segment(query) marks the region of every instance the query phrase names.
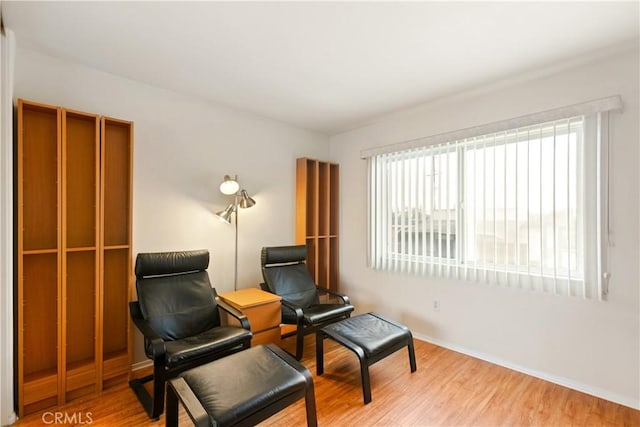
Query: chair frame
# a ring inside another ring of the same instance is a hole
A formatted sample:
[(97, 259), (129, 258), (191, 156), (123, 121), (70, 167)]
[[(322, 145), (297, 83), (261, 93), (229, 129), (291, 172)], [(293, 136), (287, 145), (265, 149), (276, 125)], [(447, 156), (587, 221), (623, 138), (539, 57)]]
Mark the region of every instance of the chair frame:
[[(299, 306), (283, 300), (282, 299), (281, 303), (295, 312), (296, 316), (296, 330), (282, 335), (282, 338), (287, 338), (296, 335), (296, 359), (301, 360), (303, 354), (304, 336), (318, 331), (327, 325), (344, 319), (350, 317), (350, 312), (343, 317), (333, 319), (323, 322), (307, 326), (304, 325), (303, 318), (304, 313), (303, 308)], [(335, 296), (341, 299), (345, 305), (351, 304), (348, 296), (316, 285), (316, 289), (320, 292)]]
[[(283, 296), (281, 301), (282, 307), (292, 311), (295, 315), (295, 323), (291, 322), (291, 318), (288, 322), (283, 321), (284, 324), (295, 324), (296, 330), (284, 334), (281, 338), (285, 338), (296, 335), (296, 348), (295, 357), (298, 361), (302, 359), (304, 344), (304, 336), (316, 332), (324, 326), (331, 324), (350, 317), (353, 309), (348, 296), (339, 292), (317, 285), (308, 270), (306, 263), (308, 255), (308, 249), (304, 244), (295, 245), (275, 247), (263, 247), (261, 255), (261, 265), (264, 281), (260, 285), (263, 290), (276, 294), (267, 283), (269, 276), (265, 270), (273, 268), (292, 267), (304, 265), (304, 271), (315, 288), (316, 298), (320, 299), (321, 293), (336, 297), (341, 300), (343, 305), (348, 305), (352, 307), (350, 311), (309, 325), (305, 325), (304, 318), (304, 307), (292, 302), (286, 300)], [(274, 290), (278, 287), (274, 285)], [(307, 289), (310, 291), (311, 287)]]
[[(153, 374), (129, 381), (129, 384), (148, 415), (153, 420), (157, 420), (164, 411), (165, 395), (166, 384), (168, 380), (187, 370), (230, 354), (247, 349), (251, 346), (251, 334), (236, 347), (230, 350), (212, 352), (168, 369), (165, 364), (166, 358), (165, 340), (158, 335), (144, 318), (138, 301), (131, 301), (129, 305), (132, 321), (150, 343), (153, 363)], [(216, 297), (216, 303), (218, 308), (223, 310), (238, 320), (242, 328), (251, 331), (247, 317), (237, 310)], [(143, 385), (149, 381), (153, 381), (153, 397)]]

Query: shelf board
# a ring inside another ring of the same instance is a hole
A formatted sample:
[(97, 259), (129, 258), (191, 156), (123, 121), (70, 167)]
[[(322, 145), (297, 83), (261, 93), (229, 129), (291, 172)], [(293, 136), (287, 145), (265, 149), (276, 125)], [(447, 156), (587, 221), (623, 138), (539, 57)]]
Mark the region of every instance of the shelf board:
[(94, 385), (96, 381), (96, 371), (97, 367), (94, 359), (87, 360), (70, 363), (67, 365), (66, 382), (66, 391), (70, 391), (91, 385)]
[(92, 358), (91, 359), (87, 359), (79, 361), (67, 363), (67, 367), (66, 368), (68, 374), (71, 371), (77, 371), (85, 369), (95, 369), (95, 365), (96, 361)]
[(120, 375), (129, 373), (129, 358), (128, 353), (125, 349), (120, 351), (112, 352), (104, 355), (103, 362), (103, 379), (108, 379)]
[(57, 370), (54, 368), (33, 373), (25, 376), (24, 381), (24, 405), (28, 405), (48, 398), (57, 396), (57, 389), (58, 381)]
[(30, 383), (40, 381), (48, 377), (53, 376), (57, 376), (57, 366), (52, 368), (46, 369), (31, 373), (24, 376), (25, 383)]
[(105, 245), (104, 250), (114, 250), (125, 249), (129, 249), (129, 245), (112, 245), (108, 246), (106, 246)]
[(120, 350), (104, 354), (103, 359), (105, 361), (122, 357), (128, 357), (128, 353), (126, 349), (121, 349), (123, 350)]
[(95, 251), (97, 247), (93, 246), (89, 246), (87, 247), (76, 247), (68, 248), (67, 247), (66, 252), (74, 252), (91, 251)]
[(57, 247), (56, 249), (45, 249), (25, 250), (23, 251), (23, 255), (31, 255), (50, 254), (54, 254), (58, 252), (58, 251)]

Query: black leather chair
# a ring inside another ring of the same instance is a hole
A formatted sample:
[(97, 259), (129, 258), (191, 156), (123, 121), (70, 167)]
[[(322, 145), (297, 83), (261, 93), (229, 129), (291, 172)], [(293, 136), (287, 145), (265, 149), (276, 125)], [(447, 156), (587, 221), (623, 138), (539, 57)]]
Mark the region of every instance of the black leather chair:
[[(209, 253), (206, 249), (181, 252), (141, 253), (137, 256), (135, 268), (138, 301), (130, 302), (130, 311), (133, 322), (144, 336), (145, 350), (147, 357), (153, 360), (153, 375), (130, 381), (130, 385), (151, 419), (157, 419), (163, 413), (166, 381), (186, 370), (250, 347), (252, 335), (248, 319), (238, 311), (217, 299), (216, 292), (211, 286), (208, 275)], [(219, 308), (238, 319), (242, 327), (221, 325)], [(153, 396), (145, 389), (144, 383), (153, 380)]]
[[(301, 360), (303, 353), (304, 336), (315, 331), (327, 325), (349, 317), (354, 308), (350, 303), (347, 296), (316, 285), (306, 266), (307, 249), (305, 245), (270, 247), (262, 247), (261, 259), (262, 271), (265, 282), (261, 286), (264, 290), (282, 296), (282, 323), (296, 325), (296, 330), (282, 336), (286, 337), (296, 335), (296, 359)], [(320, 303), (320, 291), (338, 298), (336, 303)]]

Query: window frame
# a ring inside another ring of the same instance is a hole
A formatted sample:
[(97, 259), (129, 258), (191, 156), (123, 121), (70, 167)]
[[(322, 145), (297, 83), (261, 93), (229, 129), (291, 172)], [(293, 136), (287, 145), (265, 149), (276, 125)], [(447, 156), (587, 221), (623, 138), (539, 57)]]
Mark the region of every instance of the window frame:
[[(479, 263), (468, 256), (465, 249), (470, 232), (468, 223), (469, 219), (465, 218), (468, 201), (465, 185), (467, 175), (465, 154), (471, 145), (478, 147), (477, 140), (483, 140), (482, 151), (489, 147), (505, 147), (505, 158), (507, 145), (533, 140), (526, 130), (522, 133), (522, 128), (512, 128), (501, 131), (507, 138), (510, 133), (516, 136), (515, 141), (487, 143), (487, 137), (495, 136), (497, 132), (466, 138), (462, 141), (443, 142), (425, 147), (412, 145), (412, 149), (430, 149), (426, 157), (434, 157), (443, 153), (455, 153), (457, 157), (457, 193), (458, 199), (455, 204), (454, 227), (446, 234), (456, 236), (454, 249), (447, 251), (454, 254), (451, 259), (432, 255), (436, 252), (440, 254), (442, 250), (434, 251), (434, 246), (430, 244), (423, 254), (405, 252), (410, 242), (404, 242), (403, 246), (397, 246), (401, 250), (390, 249), (382, 263), (374, 261), (375, 254), (372, 245), (374, 231), (370, 222), (368, 232), (368, 265), (375, 269), (431, 275), (443, 275), (441, 270), (455, 270), (455, 278), (495, 281), (498, 285), (504, 282), (516, 282), (518, 287), (524, 287), (523, 282), (529, 282), (529, 287), (540, 288), (544, 291), (551, 291), (557, 293), (564, 293), (555, 283), (550, 290), (548, 280), (566, 281), (566, 294), (587, 294), (580, 290), (587, 280), (587, 247), (589, 238), (584, 234), (576, 239), (582, 240), (582, 247), (571, 257), (581, 259), (579, 270), (582, 274), (576, 275), (574, 271), (561, 275), (557, 272), (551, 276), (545, 272), (545, 258), (541, 255), (540, 266), (536, 267), (537, 271), (533, 271), (530, 265), (512, 265), (508, 262), (498, 263)], [(576, 132), (581, 134), (580, 142), (576, 148), (578, 160), (572, 176), (582, 175), (576, 182), (581, 194), (577, 199), (581, 211), (577, 216), (575, 227), (582, 233), (586, 233), (585, 225), (588, 221), (587, 197), (583, 194), (591, 178), (584, 177), (585, 171), (588, 167), (586, 158), (587, 144), (593, 144), (593, 141), (587, 141), (587, 124), (590, 119), (582, 115), (561, 119), (567, 122), (564, 133), (567, 137), (567, 147), (569, 147), (569, 135)], [(540, 137), (536, 141), (551, 135), (549, 130), (558, 127), (559, 120), (555, 120), (555, 126), (551, 127), (548, 122), (528, 125), (529, 130), (539, 128)], [(388, 150), (385, 154), (392, 157), (397, 157), (396, 161), (401, 161), (411, 150), (404, 149), (397, 151)], [(369, 187), (369, 221), (373, 221), (371, 210), (374, 203), (371, 187), (372, 173), (370, 166), (368, 179)], [(598, 121), (598, 133), (596, 137), (598, 145), (596, 152), (601, 152), (600, 113), (597, 113)], [(417, 242), (431, 233), (419, 228), (417, 233), (423, 237), (410, 239)], [(602, 173), (598, 165), (598, 182), (598, 198), (600, 198), (600, 182)], [(597, 258), (604, 259), (601, 246)], [(391, 220), (387, 220), (389, 229), (394, 226)], [(574, 269), (573, 261), (568, 261), (569, 268)], [(599, 275), (605, 267), (597, 267)], [(404, 226), (407, 220), (403, 219), (399, 226)], [(580, 122), (577, 131), (575, 122)], [(387, 231), (388, 236), (392, 236), (393, 232)], [(572, 187), (569, 191), (576, 191), (576, 187)], [(596, 278), (596, 282), (601, 283), (600, 278)], [(572, 209), (567, 201), (568, 210)], [(599, 165), (601, 161), (599, 156), (597, 160)], [(374, 227), (381, 228), (378, 223)], [(572, 228), (571, 219), (568, 223)], [(437, 197), (432, 192), (431, 197)], [(509, 287), (514, 284), (506, 283)], [(603, 288), (599, 284), (597, 289)], [(503, 216), (506, 221), (506, 212)], [(435, 181), (435, 176), (430, 181)], [(449, 220), (446, 227), (450, 226)], [(432, 183), (432, 189), (436, 185)]]

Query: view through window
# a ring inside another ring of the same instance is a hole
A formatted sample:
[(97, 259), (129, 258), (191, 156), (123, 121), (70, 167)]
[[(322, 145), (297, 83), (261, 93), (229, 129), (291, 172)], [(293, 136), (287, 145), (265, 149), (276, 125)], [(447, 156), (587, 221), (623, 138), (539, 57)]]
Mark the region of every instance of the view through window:
[(453, 270), (467, 278), (500, 273), (507, 279), (520, 275), (550, 277), (554, 280), (583, 280), (584, 276), (584, 117), (568, 119), (431, 146), (374, 156), (370, 161), (370, 233), (372, 265), (376, 268), (414, 272), (449, 273)]

